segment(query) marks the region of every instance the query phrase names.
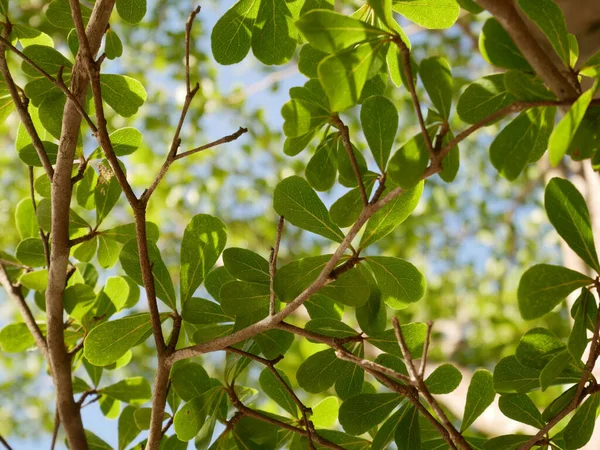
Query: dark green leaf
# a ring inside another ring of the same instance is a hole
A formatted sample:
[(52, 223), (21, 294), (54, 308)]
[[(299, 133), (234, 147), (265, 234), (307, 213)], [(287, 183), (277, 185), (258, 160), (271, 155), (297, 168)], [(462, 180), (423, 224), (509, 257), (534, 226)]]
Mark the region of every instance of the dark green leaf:
[(223, 285), (229, 281), (236, 280), (227, 270), (224, 266), (214, 268), (206, 277), (205, 282), (205, 288), (214, 299), (218, 302), (220, 302), (220, 291)]
[(489, 18), (484, 25), (479, 40), (479, 49), (482, 55), (491, 65), (508, 69), (516, 69), (528, 72), (532, 71), (529, 63), (514, 43), (512, 39), (499, 22), (494, 18)]
[(195, 324), (208, 324), (228, 322), (233, 322), (235, 317), (225, 314), (219, 304), (202, 298), (192, 297), (183, 305), (181, 316), (187, 322)]
[(581, 287), (591, 284), (593, 280), (578, 272), (563, 267), (544, 264), (540, 264), (532, 267), (525, 272), (521, 278), (518, 290), (519, 309), (523, 318), (529, 320), (541, 317), (549, 312), (572, 292)]
[(395, 393), (382, 393), (380, 394), (360, 394), (350, 398), (342, 403), (339, 413), (339, 419), (340, 423), (346, 432), (355, 435), (359, 435), (364, 433), (381, 423), (402, 400), (402, 397)]
[[(124, 244), (131, 240), (136, 238), (135, 223), (122, 225), (103, 231), (101, 234), (122, 244)], [(149, 241), (153, 243), (158, 242), (159, 234), (158, 226), (152, 222), (146, 222), (146, 236)]]
[(521, 364), (538, 369), (542, 369), (557, 353), (565, 349), (564, 343), (552, 332), (544, 328), (534, 328), (525, 333), (518, 344), (515, 355), (517, 359)]
[(597, 408), (600, 404), (600, 395), (596, 393), (588, 398), (577, 410), (575, 414), (564, 429), (563, 434), (565, 441), (567, 450), (578, 449), (584, 446), (588, 443), (592, 436), (595, 425)]
[(457, 388), (462, 380), (462, 373), (451, 364), (442, 364), (435, 369), (427, 378), (425, 382), (431, 394), (436, 394), (438, 395), (451, 393)]
[(324, 140), (318, 147), (306, 166), (305, 175), (308, 182), (316, 191), (326, 191), (332, 188), (335, 183), (337, 172), (337, 162), (335, 149), (332, 140)]
[(537, 76), (518, 70), (508, 70), (504, 76), (504, 83), (507, 91), (520, 100), (527, 101), (556, 100), (556, 96), (544, 86), (543, 82)]
[(385, 305), (381, 299), (381, 290), (376, 286), (372, 284), (370, 295), (367, 303), (355, 309), (356, 318), (359, 325), (362, 330), (369, 335), (380, 333), (384, 331), (387, 321), (387, 313)]
[(268, 285), (261, 283), (252, 283), (235, 280), (224, 284), (220, 292), (220, 301), (223, 311), (227, 314), (233, 316), (244, 316), (255, 312), (268, 306), (269, 302), (270, 290)]
[(451, 69), (449, 64), (444, 58), (438, 57), (431, 57), (421, 61), (419, 72), (424, 86), (433, 104), (441, 115), (447, 120), (449, 118), (452, 100), (452, 90), (453, 86)]
[[(259, 381), (261, 387), (265, 394), (275, 401), (280, 406), (294, 417), (298, 417), (298, 408), (293, 398), (288, 391), (284, 388), (282, 383), (269, 369), (265, 368), (260, 374)], [(279, 375), (288, 386), (292, 386), (284, 372), (278, 371)]]
[[(75, 28), (74, 26), (69, 0), (55, 0), (51, 2), (46, 11), (46, 17), (51, 24), (58, 28), (69, 29)], [(82, 4), (80, 8), (84, 25), (86, 25), (91, 15), (91, 9)]]
[(386, 421), (379, 429), (375, 435), (372, 444), (371, 450), (385, 450), (394, 438), (395, 432), (400, 421), (408, 409), (406, 407), (402, 407), (386, 420)]
[(143, 377), (133, 377), (131, 378), (126, 378), (116, 383), (106, 387), (101, 390), (106, 395), (121, 401), (135, 405), (139, 405), (144, 403), (152, 397), (150, 385)]
[(568, 350), (574, 360), (579, 362), (587, 345), (587, 330), (590, 326), (595, 327), (595, 318), (597, 314), (597, 306), (594, 298), (590, 291), (586, 289), (582, 289), (582, 293), (574, 304), (571, 313), (574, 319), (573, 326), (568, 343)]
[[(516, 100), (513, 95), (507, 92), (504, 85), (504, 74), (494, 74), (482, 78), (470, 84), (460, 97), (457, 106), (457, 112), (461, 119), (470, 124), (474, 124), (482, 120), (493, 113), (511, 104)], [(491, 121), (486, 125), (491, 125), (495, 121)]]
[(190, 401), (211, 389), (212, 385), (210, 378), (205, 369), (199, 364), (191, 362), (185, 364), (175, 365), (171, 371), (171, 379), (172, 387), (180, 398), (185, 401)]
[[(67, 58), (54, 48), (43, 45), (31, 45), (23, 49), (23, 54), (38, 65), (42, 69), (50, 75), (55, 76), (62, 65), (66, 69), (70, 69), (73, 64)], [(43, 76), (27, 62), (23, 60), (22, 69), (25, 74), (35, 78)]]
[(337, 358), (333, 349), (329, 349), (315, 353), (303, 361), (297, 370), (296, 377), (298, 383), (300, 387), (311, 393), (318, 393), (327, 390), (334, 384), (341, 374), (340, 370), (344, 367), (344, 362)]
[(532, 426), (536, 428), (542, 428), (545, 424), (541, 414), (531, 399), (526, 394), (510, 394), (508, 395), (501, 395), (499, 399), (499, 407), (503, 414), (509, 418)]
[(318, 50), (309, 44), (305, 44), (301, 49), (299, 53), (298, 62), (298, 70), (304, 75), (310, 78), (317, 78), (318, 76), (317, 68), (319, 63), (327, 56), (327, 53), (322, 51)]
[[(423, 347), (425, 341), (427, 325), (423, 323), (410, 323), (405, 325), (401, 325), (401, 331), (409, 351), (413, 358), (418, 358), (422, 355)], [(385, 331), (385, 332), (369, 336), (368, 342), (383, 351), (392, 355), (402, 356), (398, 342), (393, 328)]]
[(143, 105), (147, 97), (146, 91), (140, 82), (132, 78), (123, 75), (111, 74), (101, 74), (100, 79), (104, 101), (118, 114), (124, 117), (129, 117), (137, 113), (138, 109)]
[(417, 448), (421, 448), (421, 441), (419, 419), (419, 411), (412, 405), (407, 405), (406, 409), (399, 422), (395, 432), (394, 440), (399, 450), (411, 450)]
[(243, 281), (268, 284), (270, 279), (269, 274), (269, 262), (261, 256), (256, 253), (246, 249), (233, 247), (223, 251), (223, 262), (228, 272), (236, 278)]
[(107, 59), (113, 60), (121, 56), (123, 52), (123, 46), (120, 37), (113, 30), (109, 28), (105, 34), (105, 51)]
[(396, 108), (390, 100), (382, 96), (372, 96), (363, 102), (360, 115), (361, 124), (366, 138), (374, 158), (378, 166), (382, 172), (385, 170), (395, 138), (398, 127), (398, 113)]
[(465, 409), (461, 428), (461, 432), (469, 428), (473, 423), (490, 405), (493, 401), (495, 397), (493, 378), (492, 374), (488, 370), (479, 369), (474, 373), (467, 393)]
[(264, 356), (268, 359), (274, 359), (282, 355), (285, 355), (291, 346), (294, 340), (294, 334), (281, 330), (273, 329), (260, 333), (255, 336), (255, 340)]
[(510, 356), (502, 359), (495, 367), (493, 376), (494, 388), (498, 393), (525, 393), (533, 390), (539, 388), (539, 378), (540, 370), (528, 367), (520, 364), (515, 356)]
[(108, 161), (104, 160), (99, 165), (100, 175), (94, 191), (94, 198), (96, 209), (96, 223), (98, 227), (108, 215), (118, 200), (122, 192), (120, 185)]
[(211, 35), (211, 45), (213, 56), (218, 63), (225, 65), (235, 64), (243, 60), (250, 49), (252, 32), (261, 2), (258, 0), (241, 0), (236, 3), (218, 20), (213, 29)]
[(116, 8), (119, 15), (124, 21), (130, 24), (136, 24), (141, 22), (146, 13), (147, 6), (146, 5), (146, 0), (116, 0)]
[(118, 423), (118, 446), (119, 450), (123, 450), (138, 436), (141, 431), (135, 422), (134, 415), (136, 408), (132, 406), (126, 406), (121, 413)]
[(516, 450), (533, 437), (529, 435), (506, 435), (502, 436), (499, 436), (489, 440), (483, 446), (483, 450)]

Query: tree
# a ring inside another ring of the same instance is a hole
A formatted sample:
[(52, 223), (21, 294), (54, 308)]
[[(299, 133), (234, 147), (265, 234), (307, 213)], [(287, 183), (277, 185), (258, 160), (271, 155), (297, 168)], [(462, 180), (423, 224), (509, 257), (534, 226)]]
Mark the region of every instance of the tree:
[[(598, 208), (566, 178), (552, 177), (543, 190), (548, 220), (578, 263), (578, 270), (547, 263), (538, 242), (498, 252), (511, 265), (487, 278), (500, 286), (493, 293), (502, 298), (506, 273), (518, 272), (517, 306), (522, 319), (507, 316), (514, 355), (473, 338), (466, 352), (453, 358), (440, 352), (432, 320), (449, 295), (475, 289), (468, 265), (460, 267), (460, 280), (433, 284), (423, 303), (428, 283), (414, 261), (425, 247), (440, 249), (433, 240), (455, 238), (431, 222), (447, 220), (438, 198), (460, 181), (460, 144), (485, 127), (501, 123), (488, 145), (490, 161), (467, 158), (467, 170), (488, 181), (488, 191), (512, 199), (520, 182), (543, 177), (536, 173), (546, 152), (551, 165), (582, 170), (595, 180), (598, 168), (597, 59), (580, 36), (569, 35), (563, 11), (550, 0), (431, 2), (369, 0), (337, 8), (329, 1), (268, 2), (240, 0), (218, 20), (211, 31), (211, 58), (221, 65), (239, 64), (251, 52), (263, 65), (295, 64), (308, 81), (291, 89), (281, 109), (282, 127), (275, 131), (256, 114), (253, 123), (207, 144), (183, 147), (187, 124), (203, 114), (193, 101), (208, 105), (211, 97), (202, 90), (194, 61), (209, 58), (196, 50), (192, 27), (201, 9), (192, 10), (179, 37), (182, 45), (163, 49), (159, 57), (178, 67), (186, 95), (174, 120), (174, 108), (149, 114), (141, 111), (148, 98), (141, 66), (114, 73), (105, 70), (129, 48), (144, 48), (134, 30), (146, 15), (146, 0), (97, 0), (92, 8), (75, 0), (53, 0), (44, 11), (31, 11), (3, 0), (0, 60), (4, 120), (19, 120), (14, 141), (21, 167), (12, 158), (4, 176), (20, 182), (23, 167), (27, 167), (29, 193), (13, 202), (15, 213), (5, 252), (0, 255), (0, 282), (21, 317), (0, 330), (2, 352), (22, 352), (36, 346), (55, 387), (54, 439), (62, 428), (70, 448), (111, 447), (85, 427), (81, 409), (97, 401), (106, 417), (118, 417), (118, 448), (127, 448), (137, 439), (147, 449), (184, 447), (193, 439), (197, 448), (386, 448), (393, 441), (397, 448), (581, 448), (591, 439), (600, 396), (593, 370), (599, 353), (600, 317), (597, 302), (600, 269), (589, 208), (595, 218)], [(275, 159), (288, 173), (272, 190), (272, 209), (259, 230), (246, 223), (241, 230), (213, 215), (170, 210), (155, 199), (172, 169), (183, 183), (193, 183), (177, 165), (242, 137), (250, 130), (256, 141), (276, 142), (282, 131), (284, 155), (302, 158), (309, 148), (303, 175), (289, 175), (289, 159)], [(444, 34), (444, 56), (423, 44), (413, 49), (407, 33), (409, 22), (430, 30), (444, 30), (455, 25), (462, 8), (470, 14), (461, 24), (468, 39), (471, 24), (482, 24), (478, 46), (485, 60), (500, 71), (464, 82), (453, 75), (451, 64), (468, 60), (461, 43)], [(160, 144), (171, 121), (175, 129), (166, 154), (153, 176), (134, 183), (142, 139)], [(498, 396), (499, 408), (507, 418), (533, 427), (528, 434), (493, 435), (472, 427)], [(457, 413), (438, 396), (455, 391), (463, 376), (451, 362), (483, 367), (470, 376), (464, 410)], [(508, 216), (509, 237), (521, 234), (516, 217)], [(185, 216), (186, 229), (178, 230), (170, 215)], [(37, 29), (28, 25), (42, 13), (47, 24)], [(569, 318), (564, 298), (577, 291)], [(226, 354), (223, 362), (207, 364), (211, 354)], [(264, 236), (273, 240), (270, 256), (264, 255)], [(514, 185), (495, 182), (489, 167)], [(413, 214), (420, 204), (429, 212), (424, 220)], [(281, 245), (289, 247), (285, 261), (278, 257)], [(249, 244), (227, 246), (228, 239)], [(146, 120), (135, 128), (135, 116)], [(139, 306), (141, 286), (146, 301)]]

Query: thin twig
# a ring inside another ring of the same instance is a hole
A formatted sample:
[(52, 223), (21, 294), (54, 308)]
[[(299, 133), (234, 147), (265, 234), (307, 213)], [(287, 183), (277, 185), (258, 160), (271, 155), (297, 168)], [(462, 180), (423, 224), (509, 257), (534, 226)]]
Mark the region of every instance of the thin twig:
[(12, 448), (4, 438), (0, 435), (0, 443), (8, 450), (12, 450)]
[(51, 445), (50, 450), (54, 450), (56, 445), (58, 434), (58, 433), (60, 426), (60, 416), (58, 410), (58, 405), (56, 408), (55, 415), (53, 431)]
[(174, 421), (174, 419), (172, 415), (167, 422), (163, 427), (161, 430), (161, 434), (164, 436), (165, 434), (172, 425)]
[(424, 378), (427, 361), (427, 359), (431, 338), (433, 323), (432, 321), (427, 321), (427, 332), (423, 350), (423, 353), (419, 370), (419, 376), (422, 380)]
[(277, 227), (275, 243), (271, 250), (269, 261), (270, 289), (270, 315), (275, 314), (275, 302), (276, 296), (274, 288), (274, 281), (276, 273), (277, 267), (277, 261), (280, 245), (284, 223), (284, 217), (280, 216)]
[(367, 206), (369, 202), (364, 184), (352, 146), (349, 135), (349, 130), (339, 116), (336, 116), (331, 119), (331, 123), (339, 129), (339, 134), (349, 159), (356, 178), (358, 183), (360, 193), (363, 204), (363, 206)]
[(212, 142), (195, 148), (187, 151), (183, 153), (176, 155), (174, 159), (178, 160), (191, 155), (210, 148), (226, 143), (233, 141), (240, 137), (244, 133), (249, 132), (247, 128), (240, 127), (236, 132), (230, 135), (221, 138), (217, 140)]

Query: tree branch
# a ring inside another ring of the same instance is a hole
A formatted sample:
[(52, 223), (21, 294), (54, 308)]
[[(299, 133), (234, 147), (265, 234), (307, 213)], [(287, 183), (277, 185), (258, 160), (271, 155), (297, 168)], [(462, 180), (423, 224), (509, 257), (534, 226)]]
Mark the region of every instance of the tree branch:
[(277, 261), (278, 255), (282, 234), (283, 227), (284, 223), (284, 217), (280, 216), (278, 223), (276, 234), (276, 238), (274, 246), (271, 250), (269, 261), (270, 289), (270, 315), (275, 314), (275, 304), (276, 296), (274, 288), (274, 279), (276, 274), (277, 266)]
[(0, 443), (8, 450), (12, 450), (12, 448), (4, 438), (0, 435)]

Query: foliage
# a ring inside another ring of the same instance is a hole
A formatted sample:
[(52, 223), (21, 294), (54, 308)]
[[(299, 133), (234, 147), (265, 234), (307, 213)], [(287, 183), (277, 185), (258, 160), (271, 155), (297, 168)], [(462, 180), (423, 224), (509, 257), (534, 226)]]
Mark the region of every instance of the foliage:
[[(135, 48), (135, 27), (147, 20), (146, 0), (97, 0), (92, 9), (76, 1), (53, 0), (43, 12), (46, 28), (32, 29), (19, 5), (0, 1), (3, 22), (0, 43), (0, 117), (16, 124), (14, 165), (6, 169), (8, 176), (27, 167), (30, 190), (15, 200), (11, 237), (0, 255), (0, 281), (22, 317), (0, 329), (0, 347), (4, 353), (21, 353), (35, 348), (44, 357), (56, 390), (57, 413), (70, 448), (111, 447), (81, 423), (81, 410), (97, 400), (104, 417), (118, 420), (118, 448), (124, 449), (141, 440), (146, 449), (185, 447), (193, 439), (197, 448), (385, 448), (393, 441), (398, 449), (582, 447), (591, 439), (600, 400), (600, 389), (591, 373), (598, 356), (600, 267), (587, 200), (567, 178), (552, 178), (545, 188), (544, 209), (558, 235), (586, 266), (582, 271), (540, 261), (520, 261), (516, 307), (524, 320), (536, 320), (531, 329), (512, 323), (512, 334), (523, 334), (511, 355), (503, 350), (469, 363), (476, 370), (470, 378), (462, 420), (448, 411), (438, 395), (452, 394), (464, 379), (460, 370), (440, 355), (427, 308), (431, 297), (451, 292), (446, 283), (427, 283), (418, 249), (432, 238), (426, 219), (419, 223), (419, 208), (444, 209), (438, 198), (462, 180), (460, 147), (473, 132), (508, 119), (488, 144), (490, 163), (504, 179), (518, 184), (546, 153), (552, 165), (565, 164), (566, 156), (597, 169), (596, 56), (581, 63), (560, 8), (551, 0), (515, 2), (548, 40), (567, 73), (595, 79), (591, 87), (572, 98), (556, 90), (499, 19), (485, 16), (478, 47), (487, 62), (506, 71), (464, 81), (450, 63), (452, 54), (436, 55), (412, 45), (402, 23), (441, 31), (456, 24), (461, 8), (477, 15), (477, 5), (465, 0), (369, 0), (337, 11), (332, 1), (239, 0), (217, 21), (211, 32), (212, 57), (221, 65), (239, 64), (251, 52), (262, 65), (280, 65), (293, 60), (308, 81), (291, 89), (281, 110), (282, 167), (273, 190), (265, 183), (259, 192), (272, 194), (272, 208), (256, 234), (252, 226), (181, 208), (171, 211), (165, 204), (166, 175), (175, 171), (185, 184), (197, 185), (179, 161), (234, 141), (249, 131), (245, 128), (209, 143), (183, 150), (184, 124), (197, 118), (210, 100), (190, 60), (198, 56), (191, 30), (200, 9), (191, 12), (170, 64), (184, 60), (181, 78), (186, 93), (174, 120), (172, 107), (148, 117), (146, 111), (156, 99), (140, 67), (110, 65)], [(507, 418), (534, 427), (537, 434), (493, 436), (477, 432), (475, 423), (499, 395), (499, 408)], [(575, 291), (580, 292), (569, 317), (552, 311)], [(165, 155), (153, 156), (154, 138), (168, 149)], [(303, 248), (279, 258), (279, 249), (297, 244)], [(444, 363), (426, 374), (428, 356)], [(466, 269), (456, 291), (471, 288)], [(175, 127), (171, 142), (164, 140), (165, 124)], [(276, 139), (249, 128), (256, 141)], [(274, 243), (269, 256), (264, 252), (265, 235)], [(217, 206), (228, 197), (221, 193), (210, 198)], [(156, 161), (149, 177), (143, 160)], [(224, 361), (212, 362), (212, 354), (225, 353)], [(205, 179), (220, 177), (214, 166)]]

